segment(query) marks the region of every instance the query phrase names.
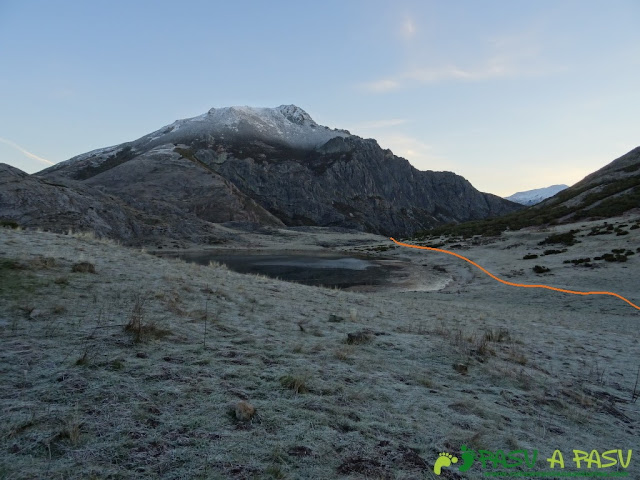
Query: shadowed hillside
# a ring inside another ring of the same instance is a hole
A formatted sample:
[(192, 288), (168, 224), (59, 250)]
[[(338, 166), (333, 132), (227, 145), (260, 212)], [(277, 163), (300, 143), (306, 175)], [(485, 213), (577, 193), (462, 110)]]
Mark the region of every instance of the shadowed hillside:
[(198, 117), (178, 121), (135, 141), (86, 153), (37, 173), (37, 177), (53, 180), (62, 178), (114, 195), (127, 204), (161, 219), (166, 211), (178, 210), (204, 221), (221, 222), (242, 218), (262, 224), (280, 223), (289, 226), (338, 227), (388, 235), (405, 235), (440, 224), (492, 217), (518, 210), (521, 206), (493, 195), (479, 192), (464, 178), (451, 172), (418, 171), (408, 161), (382, 149), (374, 139), (363, 139), (344, 131), (317, 125), (305, 111), (291, 104), (275, 108), (236, 107), (213, 109)]
[(444, 226), (420, 233), (418, 237), (429, 235), (452, 234), (468, 236), (479, 234), (496, 235), (508, 229), (517, 230), (525, 227), (548, 224), (560, 224), (589, 219), (604, 219), (620, 215), (635, 208), (640, 208), (640, 147), (638, 147), (586, 177), (581, 181), (546, 200), (525, 210), (491, 219)]

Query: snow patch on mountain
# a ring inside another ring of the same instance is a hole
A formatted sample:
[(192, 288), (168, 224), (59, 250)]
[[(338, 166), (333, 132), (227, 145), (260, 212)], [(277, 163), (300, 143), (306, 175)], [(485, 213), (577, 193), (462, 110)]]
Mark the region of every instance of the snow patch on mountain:
[(569, 186), (562, 184), (560, 185), (554, 185), (542, 188), (519, 192), (505, 198), (508, 200), (524, 205), (530, 206), (539, 203), (548, 198), (553, 196)]
[(350, 136), (350, 132), (318, 125), (306, 111), (294, 105), (282, 105), (275, 108), (263, 108), (244, 106), (237, 106), (221, 108), (212, 108), (205, 114), (187, 119), (179, 120), (137, 141), (145, 144), (163, 142), (172, 143), (185, 137), (220, 138), (229, 140), (247, 138), (256, 138), (268, 142), (274, 142), (291, 147), (307, 149), (314, 148), (322, 145), (332, 138)]
[(51, 168), (55, 170), (64, 165), (88, 163), (94, 167), (99, 166), (109, 158), (118, 154), (124, 147), (129, 146), (133, 152), (144, 153), (160, 145), (181, 143), (188, 144), (194, 139), (200, 139), (209, 142), (242, 140), (246, 138), (277, 144), (299, 149), (314, 149), (323, 145), (333, 138), (351, 136), (349, 131), (318, 125), (305, 110), (295, 105), (283, 105), (273, 108), (261, 108), (245, 106), (237, 106), (221, 108), (212, 108), (206, 113), (192, 118), (180, 119), (134, 141), (96, 150), (76, 156)]
[(103, 163), (108, 158), (117, 154), (126, 144), (122, 144), (96, 149), (79, 155), (65, 161), (60, 162), (49, 168), (43, 171), (55, 171), (72, 164), (81, 163), (85, 164), (89, 166), (96, 167)]

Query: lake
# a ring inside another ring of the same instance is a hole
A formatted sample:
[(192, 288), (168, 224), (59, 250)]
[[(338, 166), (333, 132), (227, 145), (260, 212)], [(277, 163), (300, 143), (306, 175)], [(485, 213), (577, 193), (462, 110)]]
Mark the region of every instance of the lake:
[(280, 254), (276, 255), (268, 254), (224, 254), (204, 252), (190, 252), (170, 255), (188, 262), (207, 265), (211, 262), (216, 262), (226, 265), (230, 270), (240, 273), (259, 274), (283, 280), (315, 286), (342, 288), (370, 285), (382, 285), (387, 282), (391, 274), (391, 268), (379, 264), (372, 260), (347, 256), (300, 254)]

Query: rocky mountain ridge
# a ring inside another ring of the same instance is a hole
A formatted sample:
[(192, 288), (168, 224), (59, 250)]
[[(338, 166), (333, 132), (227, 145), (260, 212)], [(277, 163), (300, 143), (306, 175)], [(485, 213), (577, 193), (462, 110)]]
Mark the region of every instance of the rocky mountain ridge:
[(380, 234), (402, 236), (439, 224), (491, 217), (518, 210), (519, 206), (494, 195), (478, 192), (465, 178), (450, 172), (417, 171), (407, 160), (381, 148), (374, 139), (363, 139), (348, 132), (319, 125), (302, 109), (293, 105), (284, 105), (276, 108), (231, 107), (210, 110), (204, 115), (175, 122), (134, 141), (85, 153), (35, 174), (36, 179), (78, 187), (116, 200), (144, 217), (143, 224), (172, 237), (180, 236), (180, 222), (190, 222), (196, 231), (201, 223), (217, 224), (232, 221), (243, 221), (266, 225), (341, 227)]
[[(276, 227), (283, 224), (240, 192), (229, 182), (214, 173), (195, 171), (198, 167), (181, 159), (178, 154), (158, 155), (157, 148), (143, 160), (124, 165), (118, 172), (109, 171), (104, 174), (113, 180), (114, 188), (108, 190), (102, 186), (59, 177), (54, 180), (28, 174), (6, 164), (0, 164), (0, 219), (11, 224), (57, 232), (77, 231), (91, 231), (100, 237), (113, 238), (130, 245), (159, 244), (168, 242), (176, 248), (184, 243), (209, 244), (224, 243), (228, 235), (217, 224), (228, 222), (247, 222)], [(165, 177), (158, 181), (155, 174), (166, 169), (171, 169), (173, 181), (167, 184)], [(145, 177), (144, 187), (140, 188), (139, 179)], [(150, 167), (148, 161), (153, 161), (154, 165)], [(198, 195), (205, 190), (207, 195)]]

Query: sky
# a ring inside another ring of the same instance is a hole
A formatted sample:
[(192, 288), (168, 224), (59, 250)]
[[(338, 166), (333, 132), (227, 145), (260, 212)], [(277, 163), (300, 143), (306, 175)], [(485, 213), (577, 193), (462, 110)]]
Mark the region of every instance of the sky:
[(316, 122), (376, 140), (421, 170), (452, 171), (466, 178), (479, 190), (505, 196), (516, 192), (563, 183), (571, 185), (640, 144), (640, 4), (639, 0), (581, 1), (370, 0), (308, 1), (126, 1), (0, 0), (0, 160), (31, 173), (84, 152), (138, 138), (176, 120), (200, 115), (211, 108), (238, 105), (261, 107), (295, 104), (307, 111)]

